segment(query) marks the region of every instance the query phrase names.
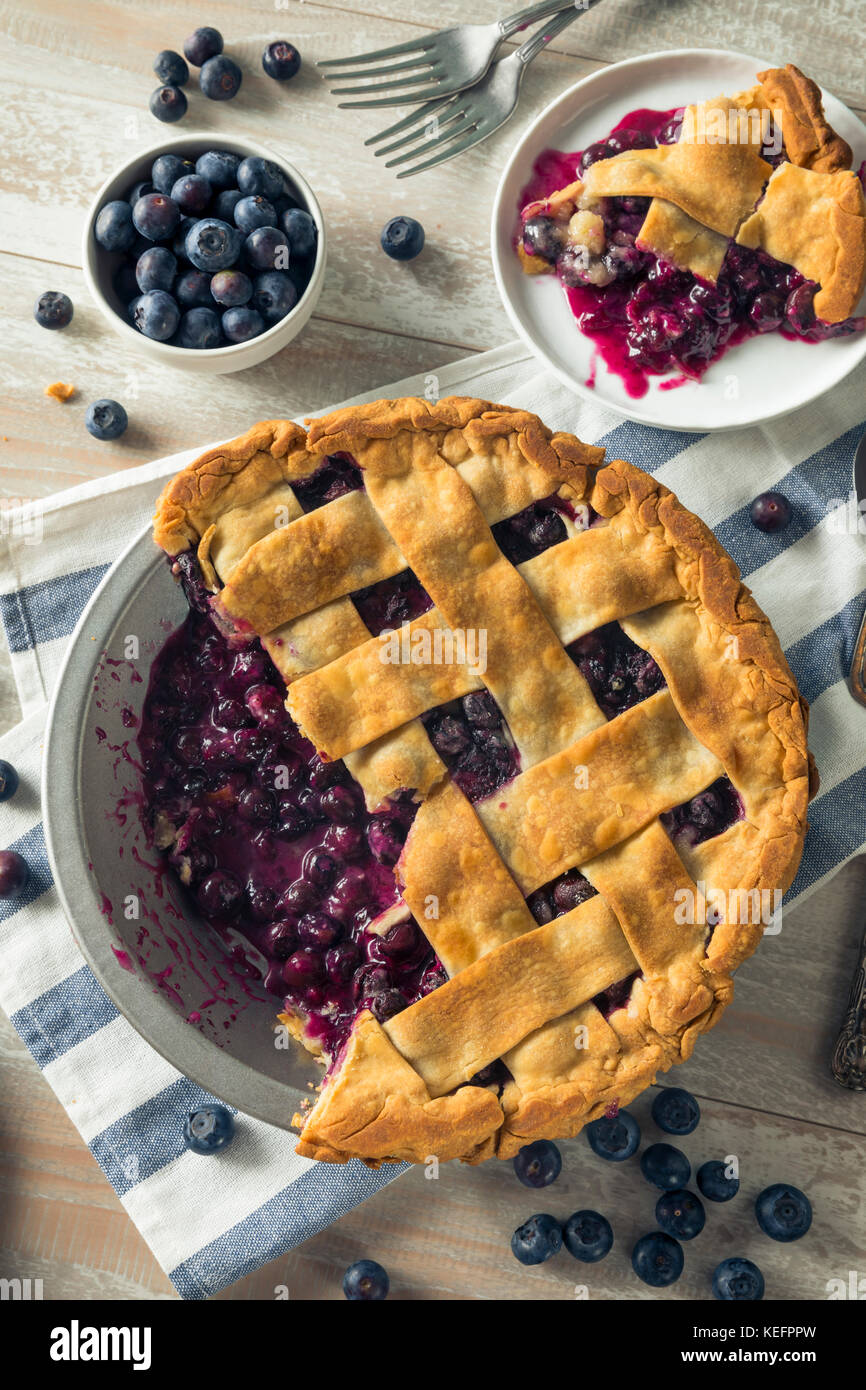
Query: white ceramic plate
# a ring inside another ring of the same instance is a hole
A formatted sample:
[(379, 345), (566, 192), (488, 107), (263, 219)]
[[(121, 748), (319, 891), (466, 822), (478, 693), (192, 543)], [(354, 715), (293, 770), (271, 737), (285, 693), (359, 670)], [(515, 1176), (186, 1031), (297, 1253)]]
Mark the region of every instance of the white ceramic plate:
[[(733, 348), (711, 367), (699, 383), (689, 382), (674, 389), (659, 389), (664, 377), (653, 378), (646, 396), (630, 398), (620, 377), (609, 371), (594, 351), (592, 340), (580, 333), (558, 281), (552, 276), (524, 276), (513, 248), (521, 193), (528, 182), (536, 159), (545, 149), (579, 150), (605, 135), (627, 112), (641, 107), (667, 109), (751, 86), (767, 62), (722, 50), (679, 50), (657, 53), (615, 64), (577, 83), (549, 106), (527, 130), (502, 175), (494, 205), (491, 234), (493, 262), (499, 291), (512, 323), (534, 353), (567, 385), (580, 394), (644, 423), (671, 429), (707, 431), (752, 425), (787, 413), (829, 391), (866, 356), (866, 334), (814, 344), (789, 341), (776, 334), (757, 336)], [(866, 156), (866, 128), (839, 100), (824, 91), (824, 105), (830, 124), (851, 144), (855, 170)], [(594, 386), (587, 385), (594, 372)]]

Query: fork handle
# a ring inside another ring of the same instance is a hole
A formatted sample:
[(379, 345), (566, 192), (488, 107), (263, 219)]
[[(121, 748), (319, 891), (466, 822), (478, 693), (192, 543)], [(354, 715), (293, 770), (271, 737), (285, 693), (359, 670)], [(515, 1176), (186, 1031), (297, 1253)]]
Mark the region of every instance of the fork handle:
[[(542, 3), (536, 3), (499, 22), (500, 37), (505, 40), (518, 32), (529, 27), (537, 21), (560, 12), (573, 10), (579, 13), (592, 7), (599, 0), (542, 0)], [(534, 51), (528, 60), (535, 56)]]
[(563, 10), (553, 16), (548, 24), (543, 24), (535, 34), (516, 50), (513, 57), (524, 68), (560, 33), (574, 21), (585, 9), (598, 2), (598, 0), (586, 0), (585, 5), (570, 4)]

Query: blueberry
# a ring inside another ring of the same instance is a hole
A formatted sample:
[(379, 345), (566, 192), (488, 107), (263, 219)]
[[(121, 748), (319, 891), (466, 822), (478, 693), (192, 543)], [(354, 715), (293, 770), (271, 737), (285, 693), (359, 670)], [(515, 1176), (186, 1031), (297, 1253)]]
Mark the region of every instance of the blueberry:
[(142, 197), (149, 193), (156, 191), (153, 183), (149, 180), (141, 180), (133, 186), (128, 195), (127, 200), (131, 207)]
[(424, 245), (425, 237), (424, 229), (417, 220), (406, 217), (394, 217), (385, 225), (380, 238), (382, 248), (390, 258), (401, 261), (407, 261), (415, 258), (421, 251)]
[(559, 1222), (551, 1215), (542, 1213), (532, 1216), (514, 1232), (511, 1241), (512, 1252), (521, 1263), (527, 1265), (536, 1265), (544, 1262), (558, 1252), (562, 1245), (562, 1229)]
[(258, 226), (248, 234), (244, 243), (244, 254), (246, 262), (251, 268), (261, 271), (284, 271), (288, 269), (290, 258), (289, 246), (285, 234), (274, 226)]
[(194, 268), (190, 268), (182, 273), (177, 280), (174, 287), (174, 296), (180, 306), (185, 309), (199, 306), (204, 307), (212, 307), (213, 299), (210, 288), (212, 276)]
[(187, 216), (182, 216), (174, 233), (171, 244), (171, 249), (179, 262), (187, 263), (185, 244), (187, 235), (194, 224), (199, 219)]
[(370, 850), (373, 856), (377, 861), (390, 867), (397, 863), (402, 851), (404, 831), (401, 835), (399, 826), (391, 817), (373, 817), (367, 827), (367, 837)]
[(64, 292), (48, 291), (41, 294), (34, 307), (34, 316), (38, 324), (44, 328), (52, 330), (61, 329), (67, 326), (71, 322), (74, 310), (71, 299)]
[(242, 241), (241, 233), (227, 223), (215, 218), (206, 218), (194, 223), (186, 238), (186, 254), (193, 265), (200, 270), (213, 272), (230, 267), (237, 259), (241, 249)]
[(180, 210), (170, 197), (160, 193), (147, 194), (137, 202), (131, 212), (132, 220), (136, 230), (151, 241), (165, 241), (172, 236), (180, 220)]
[(237, 185), (244, 195), (260, 194), (272, 202), (284, 194), (284, 180), (282, 172), (276, 164), (259, 156), (247, 156), (239, 165), (237, 171)]
[(660, 1231), (642, 1237), (636, 1243), (632, 1252), (632, 1267), (641, 1280), (652, 1287), (665, 1287), (675, 1282), (681, 1275), (684, 1265), (684, 1255), (681, 1245), (672, 1237)]
[(287, 237), (293, 256), (303, 259), (309, 258), (315, 253), (317, 238), (317, 228), (313, 217), (302, 208), (290, 208), (282, 215), (281, 226)]
[(750, 517), (754, 525), (764, 533), (774, 533), (784, 529), (790, 523), (792, 516), (791, 504), (783, 494), (773, 491), (769, 491), (758, 496), (750, 506)]
[(117, 402), (110, 399), (103, 398), (91, 403), (86, 412), (85, 422), (88, 432), (97, 440), (108, 441), (117, 438), (125, 432), (128, 424), (128, 418), (124, 407)]
[(812, 1221), (812, 1209), (809, 1200), (799, 1188), (783, 1184), (775, 1184), (761, 1191), (755, 1203), (756, 1217), (761, 1230), (773, 1239), (782, 1242), (789, 1242), (801, 1238), (808, 1230)]
[(207, 60), (221, 53), (223, 49), (223, 39), (219, 31), (212, 27), (204, 26), (196, 29), (186, 40), (183, 47), (184, 55), (188, 62), (195, 66), (201, 67)]
[(225, 307), (233, 307), (247, 303), (251, 297), (253, 288), (251, 280), (244, 273), (237, 270), (223, 270), (214, 275), (210, 285), (210, 291), (213, 298), (217, 303)]
[(735, 1197), (739, 1189), (739, 1178), (736, 1176), (726, 1177), (726, 1164), (719, 1160), (712, 1160), (705, 1162), (697, 1171), (697, 1184), (703, 1196), (709, 1200), (719, 1202), (725, 1202)]
[(230, 57), (220, 54), (207, 60), (201, 68), (200, 77), (200, 88), (204, 96), (214, 101), (224, 101), (233, 99), (239, 90), (242, 82), (242, 73), (240, 67)]
[(207, 207), (212, 195), (212, 189), (208, 180), (199, 174), (183, 174), (172, 187), (171, 198), (178, 206), (183, 214), (190, 217), (197, 217), (202, 215)]
[(149, 109), (155, 118), (164, 123), (174, 123), (182, 119), (186, 113), (188, 105), (186, 96), (180, 87), (169, 85), (165, 85), (154, 90), (149, 101)]
[(189, 78), (189, 69), (183, 58), (173, 50), (163, 50), (157, 56), (153, 65), (153, 69), (159, 80), (163, 84), (181, 87), (185, 85)]
[(19, 779), (16, 769), (7, 761), (0, 758), (0, 802), (8, 800), (15, 795), (19, 785)]
[(740, 1257), (728, 1257), (717, 1266), (712, 1277), (712, 1290), (714, 1298), (724, 1301), (759, 1301), (764, 1297), (764, 1278), (757, 1266), (750, 1260)]
[(686, 1189), (676, 1189), (663, 1193), (658, 1199), (655, 1210), (656, 1219), (662, 1230), (680, 1240), (689, 1240), (697, 1236), (703, 1229), (706, 1219), (703, 1205), (696, 1195)]
[(380, 1301), (386, 1299), (390, 1285), (389, 1276), (383, 1267), (375, 1261), (362, 1259), (349, 1266), (344, 1274), (342, 1287), (345, 1298), (350, 1301)]
[(651, 1112), (654, 1123), (664, 1132), (681, 1136), (695, 1131), (700, 1119), (700, 1108), (694, 1097), (683, 1088), (665, 1088), (658, 1093), (653, 1100)]
[(221, 870), (216, 870), (207, 877), (199, 887), (197, 896), (199, 904), (206, 915), (224, 919), (233, 916), (240, 908), (244, 895), (242, 886), (233, 875)]
[(133, 311), (133, 321), (136, 328), (146, 336), (158, 341), (166, 341), (172, 337), (177, 329), (180, 318), (180, 312), (176, 301), (168, 292), (161, 290), (151, 290), (139, 297)]
[(183, 174), (195, 172), (195, 165), (190, 161), (169, 153), (157, 157), (152, 165), (151, 178), (154, 190), (165, 195), (170, 195), (173, 185)]
[(25, 892), (30, 880), (30, 871), (26, 860), (14, 850), (2, 850), (0, 854), (0, 899), (12, 900), (18, 898)]
[(568, 1219), (563, 1228), (563, 1241), (566, 1248), (576, 1259), (586, 1263), (595, 1263), (606, 1256), (613, 1244), (613, 1232), (610, 1224), (604, 1216), (592, 1210), (582, 1210), (576, 1212)]
[(130, 249), (135, 239), (135, 227), (133, 223), (133, 210), (126, 200), (114, 200), (105, 205), (98, 214), (95, 225), (95, 236), (98, 243), (107, 251), (120, 252)]
[(185, 312), (180, 321), (179, 343), (181, 347), (189, 349), (211, 349), (219, 347), (222, 343), (222, 335), (219, 315), (212, 309), (204, 307), (195, 307)]
[(588, 1124), (585, 1131), (590, 1146), (596, 1154), (605, 1159), (615, 1161), (622, 1161), (632, 1156), (636, 1151), (640, 1142), (640, 1130), (636, 1120), (628, 1111), (622, 1110), (614, 1117), (605, 1116)]
[(643, 1175), (652, 1184), (663, 1189), (672, 1190), (685, 1187), (691, 1175), (691, 1168), (687, 1158), (680, 1150), (666, 1143), (658, 1143), (650, 1146), (641, 1155), (640, 1164)]
[(557, 260), (562, 250), (564, 241), (564, 230), (550, 217), (538, 216), (527, 220), (523, 228), (523, 241), (525, 250), (530, 254), (537, 256), (551, 263)]
[(238, 203), (244, 196), (238, 188), (229, 188), (221, 191), (216, 198), (213, 207), (213, 213), (219, 219), (231, 223), (234, 219), (234, 210)]
[(239, 343), (249, 340), (265, 331), (266, 325), (261, 315), (255, 310), (247, 306), (238, 306), (227, 309), (222, 316), (222, 331), (228, 343)]
[(283, 967), (283, 980), (292, 989), (304, 989), (319, 982), (323, 973), (323, 959), (319, 951), (309, 947), (302, 947), (287, 958)]
[(195, 166), (195, 172), (206, 178), (214, 190), (228, 190), (235, 184), (237, 171), (241, 157), (233, 152), (222, 150), (210, 150), (198, 157)]
[(521, 1148), (513, 1160), (515, 1172), (519, 1180), (526, 1186), (536, 1188), (546, 1187), (556, 1180), (562, 1168), (561, 1153), (555, 1144), (547, 1140), (539, 1140)]
[(141, 292), (145, 293), (151, 290), (170, 290), (177, 271), (177, 259), (167, 248), (160, 246), (150, 246), (137, 260), (135, 268), (136, 281)]
[(252, 306), (268, 324), (274, 323), (283, 318), (294, 306), (297, 301), (297, 291), (291, 280), (284, 272), (270, 271), (260, 275), (254, 280)]
[(249, 233), (259, 227), (276, 227), (277, 216), (273, 205), (261, 195), (248, 195), (241, 198), (235, 205), (233, 215), (236, 226), (244, 233)]
[(273, 79), (279, 81), (285, 81), (291, 79), (298, 71), (301, 65), (301, 55), (295, 47), (286, 41), (281, 40), (270, 43), (265, 49), (262, 56), (262, 66), (266, 74)]
[(183, 1135), (186, 1147), (197, 1154), (210, 1154), (226, 1148), (231, 1142), (235, 1133), (235, 1123), (231, 1112), (223, 1105), (212, 1103), (188, 1114), (183, 1127)]

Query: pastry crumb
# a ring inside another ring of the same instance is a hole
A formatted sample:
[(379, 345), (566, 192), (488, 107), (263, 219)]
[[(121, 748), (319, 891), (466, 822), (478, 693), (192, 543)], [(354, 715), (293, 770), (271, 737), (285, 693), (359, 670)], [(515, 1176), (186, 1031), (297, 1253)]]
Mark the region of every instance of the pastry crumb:
[(44, 388), (44, 394), (61, 402), (67, 402), (75, 393), (76, 388), (72, 385), (58, 381), (49, 385)]

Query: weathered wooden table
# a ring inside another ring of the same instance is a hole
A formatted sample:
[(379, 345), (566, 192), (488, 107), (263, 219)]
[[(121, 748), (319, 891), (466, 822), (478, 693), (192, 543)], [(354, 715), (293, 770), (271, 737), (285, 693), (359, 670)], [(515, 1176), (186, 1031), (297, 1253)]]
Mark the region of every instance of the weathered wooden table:
[[(857, 110), (866, 107), (862, 60), (866, 39), (866, 9), (844, 0), (764, 6), (736, 0), (721, 8), (692, 0), (609, 0), (581, 18), (532, 66), (519, 114), (501, 135), (444, 167), (400, 184), (361, 143), (394, 116), (338, 111), (315, 73), (315, 59), (382, 46), (449, 22), (492, 20), (519, 7), (518, 0), (363, 0), (276, 0), (272, 8), (220, 0), (204, 8), (142, 0), (11, 0), (0, 9), (3, 150), (0, 232), (4, 313), (0, 397), (0, 498), (34, 498), (190, 445), (242, 432), (256, 418), (293, 415), (507, 341), (513, 336), (496, 294), (488, 254), (489, 207), (500, 169), (521, 128), (567, 85), (606, 64), (639, 53), (684, 46), (734, 47), (773, 63), (795, 61)], [(866, 861), (855, 861), (772, 936), (738, 975), (736, 998), (718, 1028), (674, 1079), (699, 1095), (705, 1119), (683, 1146), (694, 1162), (737, 1153), (744, 1173), (740, 1198), (713, 1209), (671, 1297), (706, 1299), (711, 1268), (728, 1253), (752, 1255), (766, 1273), (768, 1298), (826, 1299), (829, 1282), (862, 1267), (866, 1236), (862, 1177), (866, 1100), (835, 1086), (826, 1066), (862, 929)], [(186, 128), (247, 135), (274, 147), (306, 172), (320, 198), (332, 238), (328, 278), (316, 315), (300, 340), (260, 367), (231, 377), (193, 379), (126, 356), (85, 293), (79, 264), (83, 211), (107, 172), (140, 147)], [(580, 1137), (563, 1145), (564, 1173), (554, 1188), (537, 1196), (519, 1185), (509, 1164), (446, 1168), (434, 1183), (416, 1169), (298, 1250), (224, 1292), (224, 1299), (271, 1298), (276, 1284), (287, 1284), (293, 1297), (339, 1298), (342, 1269), (362, 1255), (379, 1259), (391, 1273), (392, 1298), (571, 1299), (585, 1283), (592, 1298), (653, 1297), (631, 1274), (627, 1256), (635, 1236), (654, 1228), (652, 1193), (631, 1165), (603, 1164)], [(174, 1292), (8, 1022), (0, 1015), (0, 1276), (43, 1277), (45, 1298), (174, 1298)], [(184, 127), (160, 128), (147, 111), (153, 57), (203, 21), (219, 27), (245, 72), (241, 96), (224, 106), (196, 97)], [(576, 1265), (566, 1256), (531, 1271), (516, 1265), (507, 1246), (514, 1226), (540, 1207), (563, 1217), (582, 1205), (608, 1213), (617, 1235), (612, 1255), (598, 1267)], [(778, 1179), (807, 1189), (816, 1211), (807, 1247), (774, 1245), (756, 1230), (749, 1197)], [(418, 262), (400, 266), (384, 259), (377, 242), (383, 222), (397, 213), (412, 214), (426, 226), (427, 248)], [(99, 395), (124, 401), (132, 424), (118, 444), (99, 444), (84, 431), (85, 404)], [(260, 51), (275, 36), (296, 42), (306, 62), (295, 81), (281, 89), (261, 73)], [(32, 304), (44, 289), (63, 289), (75, 300), (75, 321), (61, 334), (45, 333), (32, 320)], [(0, 667), (0, 727), (18, 718), (6, 665)], [(79, 394), (65, 406), (43, 396), (43, 387), (58, 378), (76, 385)], [(646, 1120), (651, 1092), (632, 1108)]]

